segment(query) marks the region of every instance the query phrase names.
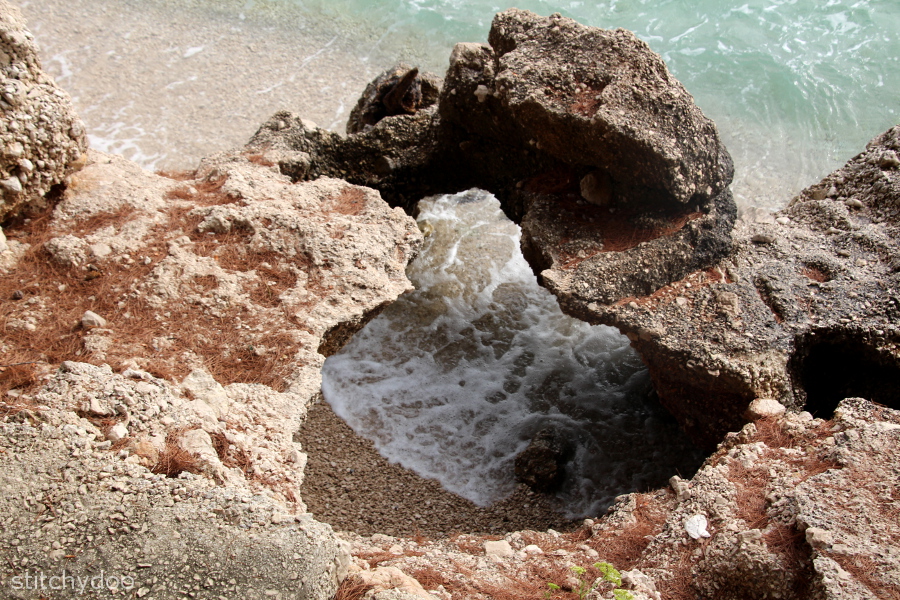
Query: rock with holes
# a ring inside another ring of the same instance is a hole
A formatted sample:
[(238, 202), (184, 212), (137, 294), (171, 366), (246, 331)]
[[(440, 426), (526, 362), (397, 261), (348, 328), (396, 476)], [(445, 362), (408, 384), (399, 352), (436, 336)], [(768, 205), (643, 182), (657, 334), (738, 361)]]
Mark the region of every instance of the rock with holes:
[(65, 181), (68, 174), (80, 166), (78, 160), (87, 148), (86, 132), (81, 121), (74, 112), (68, 94), (58, 87), (51, 77), (43, 72), (33, 36), (27, 29), (19, 10), (4, 0), (0, 4), (0, 104), (0, 217), (0, 222), (30, 206), (38, 204), (52, 187)]
[[(900, 148), (900, 127), (895, 127), (872, 140), (866, 150), (820, 182), (801, 192), (775, 220), (739, 220), (734, 233), (734, 248), (727, 259), (708, 269), (694, 271), (655, 291), (624, 301), (604, 302), (600, 294), (594, 303), (563, 296), (560, 303), (568, 312), (594, 323), (614, 325), (627, 334), (646, 362), (660, 398), (693, 437), (710, 448), (729, 431), (735, 431), (757, 413), (750, 404), (759, 397), (777, 401), (789, 410), (807, 410), (816, 416), (828, 417), (841, 398), (857, 395), (896, 407), (900, 394), (900, 326), (900, 241), (897, 234), (900, 223), (900, 172), (879, 158)], [(772, 235), (772, 243), (756, 243), (759, 235)], [(859, 199), (863, 206), (848, 205), (846, 198)], [(551, 276), (547, 286), (554, 290), (555, 280)], [(640, 335), (655, 330), (659, 336)]]
[[(346, 553), (328, 527), (312, 520), (299, 493), (307, 457), (296, 434), (310, 404), (319, 397), (322, 362), (386, 305), (412, 287), (404, 272), (423, 240), (413, 220), (398, 209), (391, 209), (374, 190), (331, 179), (295, 184), (274, 165), (249, 152), (237, 151), (207, 158), (197, 171), (173, 179), (146, 173), (124, 159), (90, 151), (86, 161), (39, 230), (20, 237), (28, 241), (10, 264), (12, 283), (29, 291), (29, 299), (12, 305), (8, 323), (27, 322), (29, 335), (4, 338), (2, 350), (36, 356), (49, 363), (43, 384), (20, 398), (41, 408), (45, 431), (29, 425), (18, 433), (59, 441), (39, 456), (48, 463), (35, 478), (60, 471), (55, 461), (69, 461), (74, 495), (99, 460), (118, 476), (101, 491), (91, 491), (92, 502), (103, 504), (124, 492), (147, 493), (148, 480), (160, 483), (147, 502), (114, 520), (90, 536), (112, 552), (104, 567), (109, 572), (135, 568), (129, 539), (165, 562), (181, 564), (199, 555), (229, 564), (203, 585), (217, 595), (252, 597), (261, 587), (285, 596), (294, 593), (301, 577), (306, 598), (329, 599), (346, 571)], [(78, 537), (66, 549), (94, 565), (88, 538)], [(291, 569), (260, 575), (260, 564), (290, 560)], [(50, 556), (23, 554), (37, 569)], [(20, 502), (20, 513), (10, 512), (13, 523), (30, 514)], [(157, 522), (177, 522), (178, 532), (161, 529)], [(172, 598), (177, 592), (154, 588), (157, 597)], [(256, 533), (250, 550), (246, 531), (252, 526)], [(104, 540), (121, 535), (125, 547)], [(179, 575), (163, 573), (161, 579), (175, 582)], [(14, 454), (0, 446), (2, 459)], [(210, 528), (210, 517), (222, 520)], [(190, 571), (207, 574), (204, 566)], [(38, 419), (30, 413), (19, 420)]]

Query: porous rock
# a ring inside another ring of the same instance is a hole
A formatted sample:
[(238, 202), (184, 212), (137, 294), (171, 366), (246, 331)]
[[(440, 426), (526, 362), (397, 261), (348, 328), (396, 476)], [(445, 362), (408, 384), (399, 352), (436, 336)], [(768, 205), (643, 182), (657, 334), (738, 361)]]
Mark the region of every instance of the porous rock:
[(436, 103), (439, 95), (442, 83), (441, 79), (430, 73), (420, 73), (418, 69), (404, 63), (400, 63), (380, 74), (368, 85), (348, 118), (347, 133), (352, 134), (360, 132), (372, 127), (385, 117), (403, 114), (413, 114)]
[[(505, 212), (523, 227), (523, 252), (544, 283), (574, 315), (591, 301), (612, 302), (626, 296), (646, 294), (697, 269), (706, 268), (728, 252), (736, 208), (728, 187), (733, 174), (731, 159), (720, 142), (715, 126), (694, 104), (692, 98), (668, 72), (661, 58), (629, 32), (586, 27), (556, 15), (547, 18), (512, 8), (495, 17), (487, 45), (464, 43), (454, 47), (438, 103), (413, 114), (385, 116), (370, 126), (352, 125), (346, 139), (316, 127), (289, 113), (277, 113), (253, 138), (250, 145), (274, 156), (302, 155), (309, 158), (299, 167), (280, 161), (280, 169), (296, 179), (335, 176), (379, 189), (389, 202), (412, 212), (417, 201), (428, 195), (480, 187), (497, 195)], [(403, 68), (390, 70), (375, 80), (361, 99), (361, 107), (378, 105), (379, 91), (396, 86)]]
[[(501, 136), (521, 145), (531, 145), (568, 165), (591, 166), (609, 174), (620, 197), (636, 195), (635, 201), (644, 205), (650, 190), (660, 190), (679, 203), (703, 203), (720, 193), (730, 184), (733, 167), (717, 135), (716, 126), (697, 109), (689, 93), (672, 77), (662, 59), (632, 33), (623, 29), (609, 30), (585, 26), (557, 14), (545, 17), (516, 8), (495, 15), (489, 36), (490, 47), (467, 44), (454, 50), (441, 102), (441, 114), (470, 132), (486, 137)], [(488, 90), (484, 100), (475, 93), (479, 85)]]
[[(872, 140), (862, 154), (794, 198), (778, 220), (739, 220), (734, 231), (734, 247), (728, 257), (710, 268), (695, 271), (651, 293), (608, 303), (601, 288), (590, 303), (590, 290), (582, 298), (560, 297), (563, 310), (590, 322), (616, 326), (628, 335), (648, 366), (660, 399), (696, 439), (710, 448), (728, 432), (738, 430), (748, 417), (743, 416), (754, 399), (768, 397), (795, 411), (805, 409), (816, 416), (828, 417), (842, 397), (861, 396), (896, 408), (900, 392), (900, 354), (897, 349), (900, 338), (900, 300), (895, 292), (900, 286), (900, 169), (885, 164), (880, 158), (900, 147), (900, 127), (895, 127)], [(762, 245), (753, 241), (761, 234), (773, 236), (774, 242)], [(844, 200), (855, 197), (862, 206), (853, 209)]]
[(55, 84), (52, 78), (42, 70), (33, 36), (26, 28), (24, 19), (17, 8), (2, 0), (0, 4), (0, 221), (16, 214), (25, 207), (37, 203), (54, 186), (63, 182), (68, 174), (78, 166), (78, 160), (87, 148), (86, 132), (80, 118), (74, 113), (69, 95)]
[[(385, 204), (375, 191), (328, 178), (295, 185), (275, 167), (241, 150), (207, 158), (198, 170), (176, 180), (146, 173), (124, 159), (90, 151), (84, 169), (76, 173), (46, 222), (48, 243), (24, 251), (35, 261), (48, 261), (48, 269), (35, 271), (35, 262), (14, 262), (8, 267), (15, 278), (28, 278), (29, 302), (16, 303), (11, 319), (29, 320), (35, 336), (3, 342), (27, 344), (70, 320), (60, 335), (83, 338), (60, 365), (49, 364), (42, 385), (16, 398), (40, 409), (40, 414), (4, 411), (0, 424), (0, 459), (3, 463), (4, 516), (0, 547), (20, 565), (47, 571), (66, 553), (79, 558), (66, 563), (67, 572), (82, 575), (95, 568), (133, 578), (137, 597), (176, 598), (197, 584), (214, 596), (331, 598), (348, 566), (347, 551), (329, 528), (309, 516), (299, 493), (307, 459), (296, 433), (310, 403), (319, 397), (322, 362), (373, 316), (411, 286), (404, 269), (423, 241), (413, 219)], [(70, 475), (52, 482), (56, 517), (91, 523), (54, 541), (26, 533), (45, 524), (36, 508), (21, 498), (32, 496), (63, 468)], [(107, 323), (86, 319), (84, 328), (71, 330), (87, 306), (107, 316)], [(74, 259), (72, 249), (104, 244), (109, 253)], [(24, 532), (35, 543), (20, 544), (14, 537)], [(22, 347), (17, 350), (38, 354), (45, 348)]]

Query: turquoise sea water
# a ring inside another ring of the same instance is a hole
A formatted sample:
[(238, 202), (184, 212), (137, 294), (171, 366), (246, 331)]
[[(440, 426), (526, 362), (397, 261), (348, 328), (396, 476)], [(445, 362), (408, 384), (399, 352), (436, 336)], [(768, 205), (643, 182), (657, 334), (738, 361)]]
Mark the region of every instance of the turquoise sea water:
[[(782, 207), (797, 191), (816, 181), (860, 151), (868, 140), (900, 120), (900, 3), (896, 0), (609, 0), (602, 2), (522, 0), (515, 5), (544, 15), (558, 12), (591, 26), (631, 29), (664, 58), (672, 72), (694, 96), (697, 103), (716, 123), (738, 166), (734, 190), (741, 206)], [(481, 0), (280, 0), (296, 7), (296, 22), (286, 18), (283, 25), (329, 29), (341, 36), (366, 62), (402, 58), (443, 75), (452, 44), (459, 41), (485, 41), (493, 15), (509, 5)], [(242, 10), (253, 12), (264, 5), (250, 0)]]

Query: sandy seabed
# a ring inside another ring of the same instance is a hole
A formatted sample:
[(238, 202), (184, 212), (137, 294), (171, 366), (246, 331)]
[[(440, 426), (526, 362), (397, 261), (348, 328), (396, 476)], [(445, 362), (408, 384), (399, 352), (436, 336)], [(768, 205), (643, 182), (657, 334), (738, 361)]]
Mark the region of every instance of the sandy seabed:
[[(343, 130), (346, 118), (368, 81), (387, 65), (379, 56), (361, 56), (358, 48), (350, 48), (340, 36), (305, 24), (296, 9), (279, 12), (275, 6), (243, 14), (238, 7), (245, 3), (228, 0), (208, 1), (118, 0), (42, 0), (22, 3), (21, 8), (40, 47), (44, 69), (71, 94), (76, 109), (88, 129), (92, 148), (125, 156), (148, 169), (191, 169), (206, 155), (244, 145), (263, 122), (276, 111), (286, 109), (334, 130)], [(296, 29), (284, 26), (296, 22)]]
[[(42, 0), (19, 4), (40, 47), (43, 66), (71, 96), (95, 149), (122, 155), (150, 170), (186, 170), (194, 168), (202, 157), (245, 144), (262, 123), (277, 110), (289, 110), (331, 129), (342, 131), (350, 111), (368, 82), (394, 60), (385, 56), (363, 55), (339, 36), (307, 26), (289, 30), (282, 23), (299, 18), (295, 12), (260, 11), (235, 20), (240, 3), (192, 1), (132, 0)], [(371, 534), (443, 536), (455, 533), (495, 533), (524, 529), (569, 529), (575, 525), (551, 508), (552, 499), (536, 495), (522, 487), (511, 497), (485, 509), (444, 490), (437, 481), (427, 480), (380, 456), (372, 443), (356, 435), (324, 402), (314, 406), (300, 436), (310, 457), (302, 496), (315, 516), (339, 529)]]

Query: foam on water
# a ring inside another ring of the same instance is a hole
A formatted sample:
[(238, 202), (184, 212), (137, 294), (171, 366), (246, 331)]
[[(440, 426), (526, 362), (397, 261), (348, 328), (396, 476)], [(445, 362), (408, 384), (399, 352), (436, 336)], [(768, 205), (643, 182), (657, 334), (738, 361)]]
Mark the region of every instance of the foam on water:
[(646, 371), (624, 337), (612, 328), (589, 325), (562, 315), (553, 296), (539, 285), (519, 250), (519, 228), (504, 216), (495, 197), (477, 190), (420, 202), (419, 225), (431, 233), (420, 256), (407, 270), (418, 291), (401, 297), (324, 364), (323, 394), (335, 411), (357, 432), (373, 440), (382, 454), (426, 477), (438, 479), (447, 489), (484, 506), (514, 490), (513, 460), (537, 431), (551, 424), (577, 445), (575, 457), (568, 467), (569, 480), (559, 495), (563, 508), (573, 516), (597, 514), (620, 493), (662, 484), (676, 471), (691, 472), (702, 458), (663, 409), (647, 397), (650, 387)]

